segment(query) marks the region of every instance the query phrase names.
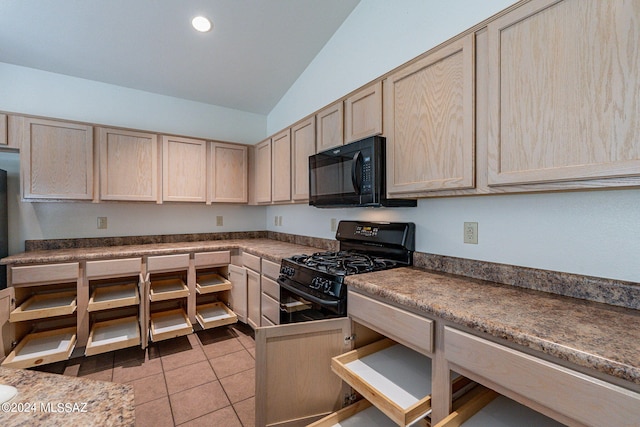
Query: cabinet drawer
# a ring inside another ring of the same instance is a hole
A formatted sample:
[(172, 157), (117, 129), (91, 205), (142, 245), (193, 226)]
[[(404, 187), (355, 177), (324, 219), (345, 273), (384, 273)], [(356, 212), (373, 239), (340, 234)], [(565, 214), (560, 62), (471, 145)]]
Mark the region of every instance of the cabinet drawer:
[(111, 277), (134, 276), (138, 276), (141, 272), (141, 258), (130, 258), (128, 259), (100, 260), (101, 261), (90, 261), (86, 263), (86, 271), (88, 279), (95, 279)]
[(348, 315), (358, 322), (423, 354), (430, 354), (433, 350), (433, 321), (378, 301), (363, 295), (349, 291), (348, 296)]
[(242, 257), (242, 261), (244, 266), (253, 270), (257, 272), (261, 272), (261, 258), (257, 256), (244, 252), (243, 251)]
[(195, 253), (194, 258), (196, 268), (200, 268), (204, 267), (215, 266), (228, 265), (230, 262), (230, 251), (218, 251), (214, 252)]
[(2, 363), (2, 366), (13, 368), (25, 368), (47, 364), (65, 360), (69, 358), (76, 344), (76, 327), (67, 328), (47, 331), (28, 334), (7, 357)]
[(275, 326), (274, 322), (273, 324), (268, 318), (266, 318), (263, 313), (263, 315), (261, 319), (261, 325), (262, 327), (267, 326)]
[(189, 265), (189, 254), (176, 254), (178, 255), (155, 256), (147, 258), (147, 269), (149, 273), (161, 272), (187, 269)]
[(261, 304), (262, 316), (267, 318), (272, 324), (279, 324), (279, 320), (280, 312), (279, 305), (278, 301), (263, 293), (261, 296)]
[(472, 378), (480, 376), (506, 389), (575, 420), (588, 425), (626, 425), (632, 419), (640, 419), (640, 394), (622, 388), (555, 364), (449, 327), (445, 327), (445, 357), (453, 365), (453, 369)]
[(77, 281), (79, 273), (79, 263), (64, 263), (62, 264), (54, 264), (26, 266), (11, 267), (11, 282), (13, 286), (24, 284), (37, 284), (52, 283), (70, 281)]
[(277, 302), (281, 301), (280, 300), (280, 287), (278, 283), (264, 276), (262, 276), (261, 284), (263, 293), (268, 295)]
[(262, 259), (262, 274), (265, 276), (269, 277), (271, 279), (275, 280), (278, 278), (280, 269), (280, 264), (264, 259)]
[(432, 384), (431, 367), (431, 361), (428, 357), (386, 338), (380, 341), (332, 358), (331, 368), (338, 376), (400, 426), (404, 426), (424, 418), (431, 409), (431, 388)]
[[(308, 427), (323, 427), (350, 426), (354, 427), (359, 426), (365, 427), (374, 425), (378, 427), (397, 427), (397, 424), (387, 417), (378, 409), (365, 399), (363, 399), (355, 403), (323, 418), (309, 425)], [(422, 418), (413, 426), (427, 427), (428, 423)]]
[(495, 425), (496, 420), (500, 420), (500, 425), (509, 426), (519, 426), (523, 425), (541, 427), (560, 427), (564, 425), (510, 399), (482, 386), (478, 386), (460, 398), (459, 402), (454, 402), (454, 412), (433, 427), (456, 427), (460, 426), (477, 427), (491, 427)]

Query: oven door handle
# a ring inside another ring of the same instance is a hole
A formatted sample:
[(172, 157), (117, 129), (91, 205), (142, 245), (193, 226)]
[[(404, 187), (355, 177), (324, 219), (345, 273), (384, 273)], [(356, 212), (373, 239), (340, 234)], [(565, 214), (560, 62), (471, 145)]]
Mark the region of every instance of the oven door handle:
[(328, 300), (322, 299), (306, 293), (288, 284), (280, 279), (276, 280), (282, 287), (295, 294), (314, 303), (322, 305), (326, 307), (331, 307), (336, 308), (341, 302), (337, 300)]

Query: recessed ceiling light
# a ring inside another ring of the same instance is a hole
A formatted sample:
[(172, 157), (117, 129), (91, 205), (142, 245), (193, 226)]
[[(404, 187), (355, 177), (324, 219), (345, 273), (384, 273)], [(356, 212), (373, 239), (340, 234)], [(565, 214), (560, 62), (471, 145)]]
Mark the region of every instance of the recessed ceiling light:
[(198, 31), (203, 32), (207, 32), (211, 30), (212, 26), (210, 20), (205, 17), (201, 16), (198, 16), (192, 19), (192, 26)]

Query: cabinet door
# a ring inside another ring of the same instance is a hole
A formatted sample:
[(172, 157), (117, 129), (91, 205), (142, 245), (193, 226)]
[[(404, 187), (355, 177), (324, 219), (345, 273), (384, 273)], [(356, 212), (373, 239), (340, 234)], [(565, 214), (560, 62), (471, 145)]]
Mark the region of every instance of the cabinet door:
[(297, 201), (309, 200), (309, 156), (315, 154), (315, 140), (316, 136), (315, 123), (315, 117), (312, 117), (292, 127), (291, 133), (292, 165), (291, 172), (292, 200)]
[(333, 319), (307, 322), (260, 328), (256, 329), (256, 426), (275, 425), (304, 426), (340, 408), (344, 398), (342, 391), (342, 382), (331, 370), (331, 358), (351, 349), (350, 341), (344, 339), (351, 335), (350, 318)]
[(370, 136), (382, 134), (382, 82), (380, 81), (361, 90), (349, 97), (345, 101), (345, 144)]
[(344, 141), (344, 129), (343, 125), (344, 121), (343, 106), (342, 100), (325, 108), (316, 114), (317, 130), (317, 148), (316, 152), (321, 152), (337, 146), (343, 145)]
[(10, 314), (15, 308), (15, 296), (13, 287), (9, 287), (0, 291), (0, 333), (2, 348), (2, 353), (0, 353), (0, 361), (10, 354), (12, 348), (12, 344), (15, 339), (14, 332), (9, 321)]
[(159, 152), (157, 135), (153, 134), (123, 130), (104, 128), (100, 128), (98, 134), (100, 153), (100, 200), (140, 201), (159, 201), (158, 182), (159, 166)]
[(8, 118), (6, 114), (0, 114), (0, 145), (8, 145), (8, 143), (7, 122)]
[(488, 174), (489, 185), (551, 182), (640, 175), (640, 102), (640, 31), (640, 1), (605, 2), (597, 0), (535, 0), (488, 24), (489, 54), (489, 109)]
[(247, 187), (248, 175), (248, 166), (247, 146), (241, 145), (218, 142), (211, 142), (211, 149), (210, 172), (210, 193), (209, 198), (211, 202), (218, 203), (247, 203), (248, 199), (248, 191)]
[(162, 136), (163, 180), (163, 200), (179, 202), (206, 202), (206, 183), (207, 179), (206, 158), (206, 141), (186, 138)]
[(276, 202), (291, 201), (291, 134), (289, 128), (272, 138), (272, 201)]
[(247, 269), (247, 302), (248, 318), (247, 323), (255, 330), (261, 323), (261, 298), (260, 275), (253, 270)]
[(20, 143), (22, 190), (24, 199), (55, 199), (92, 200), (93, 194), (93, 128), (87, 125), (32, 118), (22, 117), (15, 121), (21, 125), (19, 136)]
[(474, 185), (474, 35), (470, 34), (403, 68), (385, 80), (385, 131), (387, 139), (387, 188), (390, 196), (413, 194), (431, 191), (470, 188)]
[(247, 322), (247, 271), (244, 267), (240, 267), (235, 265), (229, 265), (229, 280), (232, 284), (229, 303), (230, 307), (237, 316), (239, 320), (245, 323)]
[(257, 144), (255, 148), (255, 183), (254, 187), (256, 203), (271, 203), (271, 197), (272, 157), (272, 149), (271, 140), (269, 139)]

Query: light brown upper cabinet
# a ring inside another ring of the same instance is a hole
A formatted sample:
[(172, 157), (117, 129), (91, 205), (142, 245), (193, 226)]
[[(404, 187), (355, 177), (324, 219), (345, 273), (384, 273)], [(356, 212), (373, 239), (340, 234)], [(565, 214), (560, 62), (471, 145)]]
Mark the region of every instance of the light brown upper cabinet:
[(285, 202), (291, 200), (291, 131), (288, 129), (272, 137), (272, 202)]
[(6, 114), (0, 114), (0, 145), (8, 145), (7, 123), (8, 118)]
[(108, 128), (99, 128), (98, 133), (100, 156), (99, 160), (100, 168), (100, 200), (138, 201), (154, 201), (159, 202), (159, 175), (161, 170), (159, 166), (159, 143), (157, 135), (148, 133)]
[(383, 132), (382, 113), (382, 81), (379, 81), (358, 91), (358, 92), (348, 97), (345, 101), (345, 143), (356, 141), (363, 138), (375, 135), (379, 135)]
[(473, 188), (474, 182), (474, 35), (470, 34), (410, 64), (388, 77), (384, 82), (384, 117), (387, 142), (387, 191), (390, 196), (417, 195), (430, 191)]
[(259, 204), (270, 203), (272, 187), (271, 183), (272, 179), (272, 149), (271, 138), (255, 145), (255, 161), (254, 190), (255, 202)]
[(180, 137), (162, 136), (163, 180), (163, 201), (184, 202), (206, 202), (207, 165), (207, 150), (206, 141)]
[(488, 24), (489, 56), (489, 106), (488, 185), (526, 184), (640, 175), (640, 1), (564, 0), (534, 0)]
[(30, 199), (92, 200), (94, 192), (93, 183), (93, 130), (92, 126), (74, 123), (26, 117), (12, 116), (13, 138), (19, 142), (21, 150), (20, 162), (23, 199)]
[(211, 146), (210, 172), (211, 176), (210, 180), (209, 201), (216, 203), (247, 203), (248, 199), (248, 188), (247, 184), (248, 170), (248, 151), (247, 146), (241, 145), (218, 142), (211, 142)]
[(343, 145), (344, 141), (344, 113), (343, 102), (339, 101), (323, 109), (316, 114), (317, 132), (316, 152), (320, 152), (338, 146)]
[(292, 152), (291, 183), (292, 188), (291, 193), (292, 200), (297, 201), (309, 200), (309, 156), (315, 154), (316, 131), (315, 126), (316, 122), (315, 115), (295, 125), (291, 129), (291, 148)]

